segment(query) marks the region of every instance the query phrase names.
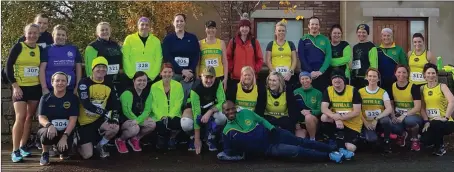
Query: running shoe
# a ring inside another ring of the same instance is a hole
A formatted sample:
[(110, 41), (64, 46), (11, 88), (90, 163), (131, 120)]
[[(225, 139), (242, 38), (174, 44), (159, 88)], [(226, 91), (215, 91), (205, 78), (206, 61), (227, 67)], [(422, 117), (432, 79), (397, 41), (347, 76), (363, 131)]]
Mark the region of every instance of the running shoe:
[(49, 165), (50, 161), (49, 160), (49, 153), (47, 152), (43, 152), (45, 153), (42, 153), (40, 160), (40, 165), (43, 166)]
[(340, 148), (339, 151), (339, 153), (343, 154), (345, 159), (348, 160), (350, 160), (354, 157), (355, 153), (346, 149), (342, 148)]
[(208, 145), (209, 151), (213, 151), (212, 152), (219, 150), (217, 148), (216, 140), (214, 135), (211, 134), (213, 133), (209, 133), (207, 142), (205, 143)]
[(383, 151), (386, 153), (392, 153), (392, 152), (389, 140), (385, 140), (383, 144)]
[(139, 139), (136, 138), (138, 137), (134, 137), (130, 139), (129, 138), (128, 143), (132, 148), (135, 152), (139, 152), (143, 150), (141, 149)]
[(31, 155), (31, 154), (28, 149), (27, 147), (22, 147), (20, 148), (19, 148), (21, 156), (24, 157), (30, 157)]
[(68, 160), (70, 157), (67, 152), (63, 152), (65, 153), (61, 153), (59, 156), (60, 160)]
[(189, 141), (188, 150), (189, 151), (195, 151), (194, 137), (192, 135)]
[(101, 158), (106, 158), (110, 156), (110, 154), (107, 148), (107, 144), (103, 145), (101, 145), (98, 143), (96, 147), (97, 151), (98, 151)]
[(396, 144), (400, 146), (401, 147), (405, 147), (406, 143), (406, 140), (408, 136), (408, 134), (405, 130), (402, 135), (397, 137), (397, 139)]
[(331, 160), (337, 163), (342, 163), (342, 161), (344, 157), (345, 156), (341, 153), (337, 152), (333, 152), (329, 154), (329, 156), (330, 160)]
[(411, 150), (414, 151), (420, 151), (420, 144), (419, 140), (415, 139), (413, 141), (412, 139)]
[(119, 153), (127, 153), (129, 152), (125, 141), (120, 139), (120, 138), (116, 139), (115, 140), (115, 144), (117, 149)]
[(434, 154), (438, 156), (443, 156), (446, 152), (446, 150), (443, 144), (442, 146), (439, 146), (441, 147), (437, 149), (434, 153)]
[(12, 162), (16, 163), (18, 162), (22, 162), (23, 160), (23, 158), (20, 152), (20, 150), (15, 150), (17, 151), (13, 151), (11, 154), (11, 156)]

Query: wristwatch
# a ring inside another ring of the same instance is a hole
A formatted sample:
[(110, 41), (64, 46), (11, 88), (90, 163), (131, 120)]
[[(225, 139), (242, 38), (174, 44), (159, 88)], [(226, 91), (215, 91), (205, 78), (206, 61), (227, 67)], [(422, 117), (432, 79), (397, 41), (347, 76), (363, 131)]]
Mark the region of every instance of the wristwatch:
[(294, 75), (294, 71), (293, 70), (289, 70), (289, 73), (292, 75)]
[(69, 134), (65, 132), (62, 134), (65, 135), (68, 137), (69, 137)]

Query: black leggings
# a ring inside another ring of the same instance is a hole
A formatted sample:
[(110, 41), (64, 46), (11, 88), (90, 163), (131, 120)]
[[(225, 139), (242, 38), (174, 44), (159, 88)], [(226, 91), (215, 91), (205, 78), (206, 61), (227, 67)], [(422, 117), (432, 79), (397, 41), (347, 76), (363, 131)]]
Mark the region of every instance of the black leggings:
[(165, 120), (161, 120), (157, 122), (156, 123), (156, 130), (158, 135), (166, 138), (170, 137), (171, 132), (174, 131), (180, 131), (182, 130), (180, 122), (181, 118), (179, 117), (172, 117), (174, 118), (169, 118), (168, 117), (167, 122)]
[(338, 148), (345, 148), (345, 143), (357, 144), (356, 143), (357, 141), (360, 133), (356, 131), (345, 126), (344, 127), (343, 129), (339, 129), (337, 128), (335, 123), (323, 122), (322, 127), (323, 133), (327, 134), (330, 139), (336, 141)]
[(430, 126), (425, 134), (426, 139), (434, 144), (435, 147), (438, 148), (443, 145), (445, 135), (448, 135), (454, 132), (454, 122), (452, 121), (443, 122), (438, 120), (434, 120), (430, 121)]
[[(48, 146), (57, 145), (58, 143), (62, 137), (64, 133), (64, 131), (57, 131), (57, 136), (56, 136), (51, 140), (47, 137), (48, 129), (49, 128), (42, 128), (38, 130), (37, 135), (39, 136), (41, 144)], [(59, 153), (67, 154), (69, 149), (72, 147), (73, 140), (72, 133), (71, 135), (67, 137), (67, 143), (68, 149), (67, 149), (64, 151)]]

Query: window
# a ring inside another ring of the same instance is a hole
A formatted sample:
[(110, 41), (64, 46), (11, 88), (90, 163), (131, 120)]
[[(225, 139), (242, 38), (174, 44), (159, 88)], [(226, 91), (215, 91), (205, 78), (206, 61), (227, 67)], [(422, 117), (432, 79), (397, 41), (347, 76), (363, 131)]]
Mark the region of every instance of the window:
[[(275, 25), (282, 19), (254, 19), (255, 23), (255, 27), (256, 29), (254, 33), (256, 34), (256, 37), (259, 42), (262, 49), (263, 56), (265, 57), (266, 50), (266, 46), (267, 46), (269, 42), (274, 41), (275, 35)], [(295, 44), (296, 48), (298, 45), (299, 39), (301, 39), (303, 35), (303, 20), (294, 20), (288, 19), (287, 22), (287, 29), (286, 40), (291, 41)]]
[(394, 39), (395, 43), (403, 48), (405, 52), (409, 51), (413, 48), (412, 37), (414, 33), (420, 33), (424, 35), (426, 48), (428, 47), (428, 34), (427, 18), (374, 18), (373, 24), (374, 30), (374, 36), (373, 34), (374, 43), (379, 44), (381, 43), (381, 30), (384, 28), (391, 28), (393, 31)]

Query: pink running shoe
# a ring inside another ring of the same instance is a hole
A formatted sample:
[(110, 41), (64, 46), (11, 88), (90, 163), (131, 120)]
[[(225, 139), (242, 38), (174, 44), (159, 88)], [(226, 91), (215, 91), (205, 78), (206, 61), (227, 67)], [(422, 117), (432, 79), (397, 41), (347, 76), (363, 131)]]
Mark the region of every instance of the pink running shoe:
[(414, 151), (420, 151), (420, 142), (418, 140), (414, 139), (413, 141), (412, 139), (411, 150)]
[(406, 143), (406, 139), (408, 135), (408, 134), (405, 130), (402, 135), (397, 137), (397, 142), (396, 140), (397, 145), (399, 145), (401, 147), (405, 147)]
[(119, 153), (127, 153), (129, 152), (125, 142), (124, 140), (120, 140), (119, 138), (115, 140), (115, 144)]
[(137, 137), (134, 137), (130, 139), (129, 138), (128, 143), (136, 153), (137, 152), (143, 151), (142, 150), (140, 146), (139, 139), (138, 141)]

